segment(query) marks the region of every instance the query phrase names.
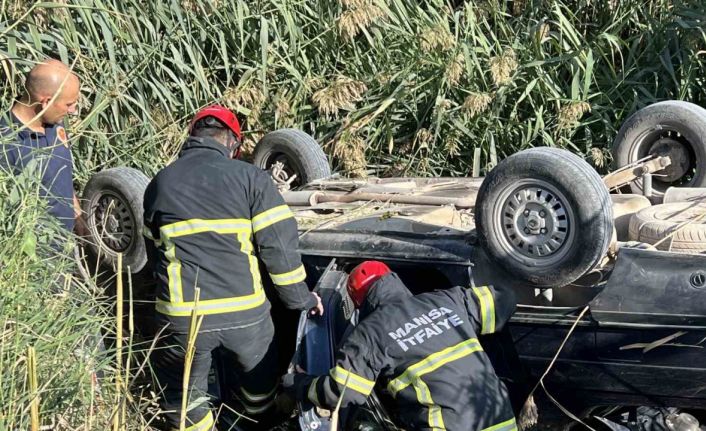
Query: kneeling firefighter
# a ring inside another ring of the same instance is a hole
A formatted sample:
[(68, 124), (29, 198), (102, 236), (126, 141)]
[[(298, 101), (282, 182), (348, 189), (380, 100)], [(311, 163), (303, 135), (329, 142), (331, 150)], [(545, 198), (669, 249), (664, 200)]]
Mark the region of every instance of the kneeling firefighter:
[(487, 286), (471, 288), (458, 287), (425, 293), (413, 296), (394, 272), (381, 262), (367, 261), (357, 266), (349, 275), (348, 292), (359, 313), (359, 323), (344, 342), (337, 354), (336, 365), (326, 376), (314, 376), (293, 372), (284, 377), (284, 388), (300, 400), (307, 399), (320, 408), (333, 409), (341, 396), (341, 414), (346, 416), (350, 406), (363, 404), (379, 379), (396, 401), (402, 428), (420, 430), (460, 430), (515, 431), (517, 427), (506, 387), (497, 376), (477, 337), (500, 330), (515, 310), (516, 304), (512, 290)]

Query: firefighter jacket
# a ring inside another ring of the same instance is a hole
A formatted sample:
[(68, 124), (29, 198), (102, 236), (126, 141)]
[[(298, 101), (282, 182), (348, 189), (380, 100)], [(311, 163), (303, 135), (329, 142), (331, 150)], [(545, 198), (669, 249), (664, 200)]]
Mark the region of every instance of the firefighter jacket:
[(326, 376), (286, 375), (284, 381), (285, 388), (293, 390), (300, 399), (307, 398), (317, 406), (332, 409), (342, 396), (342, 407), (364, 403), (378, 381), (378, 388), (387, 391), (396, 401), (400, 423), (404, 429), (427, 430), (462, 430), (515, 431), (517, 427), (506, 387), (497, 376), (478, 339), (478, 335), (492, 333), (500, 329), (515, 310), (514, 294), (489, 287), (466, 288), (458, 287), (412, 296), (394, 272), (381, 278), (371, 289), (361, 308), (361, 321), (342, 345), (337, 355), (335, 367)]
[(298, 235), (296, 221), (266, 172), (250, 164), (229, 158), (227, 149), (214, 139), (190, 137), (185, 143), (178, 159), (158, 173), (147, 187), (144, 198), (144, 219), (148, 248), (157, 282), (156, 308), (160, 322), (169, 322), (171, 331), (186, 332), (195, 302), (195, 288), (199, 287), (200, 292), (196, 315), (204, 315), (201, 330), (224, 329), (252, 324), (268, 316), (270, 306), (263, 289), (258, 259), (264, 263), (280, 297), (287, 308), (304, 310), (316, 306), (316, 300), (304, 282), (306, 275), (298, 250)]

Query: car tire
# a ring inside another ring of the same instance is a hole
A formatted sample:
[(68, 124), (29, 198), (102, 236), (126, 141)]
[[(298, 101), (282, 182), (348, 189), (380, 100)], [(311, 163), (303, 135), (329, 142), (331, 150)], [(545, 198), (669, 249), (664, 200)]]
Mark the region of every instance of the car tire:
[(631, 240), (638, 241), (654, 245), (659, 250), (664, 250), (682, 253), (701, 253), (706, 251), (706, 219), (704, 215), (706, 211), (706, 203), (681, 202), (651, 206), (636, 213), (631, 217), (629, 232)]
[(131, 273), (136, 274), (143, 270), (147, 262), (147, 254), (142, 229), (143, 223), (143, 196), (150, 179), (141, 172), (133, 168), (120, 167), (105, 170), (94, 175), (88, 182), (84, 190), (82, 198), (88, 232), (87, 249), (100, 263), (116, 271), (118, 253), (123, 253), (123, 268), (129, 268)]
[(600, 263), (607, 251), (613, 234), (613, 216), (610, 196), (599, 175), (581, 158), (565, 150), (553, 148), (534, 148), (517, 153), (503, 160), (486, 176), (479, 190), (476, 207), (476, 220), (479, 240), (491, 259), (515, 276), (535, 287), (554, 288), (570, 284)]
[(281, 161), (285, 166), (285, 170), (289, 176), (296, 173), (297, 177), (292, 184), (293, 188), (304, 185), (316, 180), (325, 178), (331, 175), (330, 165), (326, 155), (314, 138), (302, 131), (294, 129), (281, 129), (266, 134), (256, 145), (253, 156), (253, 164), (268, 171), (276, 161)]
[(633, 215), (639, 211), (652, 205), (647, 198), (641, 195), (631, 194), (610, 194), (614, 216), (614, 222), (617, 241), (630, 241), (629, 226)]
[[(657, 203), (661, 203), (665, 190), (671, 186), (688, 187), (706, 187), (706, 109), (694, 104), (682, 101), (665, 101), (650, 105), (633, 113), (622, 125), (612, 145), (612, 151), (616, 168), (626, 166), (652, 154), (669, 155), (672, 159), (671, 165), (653, 175), (653, 197)], [(634, 193), (643, 194), (643, 180), (636, 180), (629, 185)]]

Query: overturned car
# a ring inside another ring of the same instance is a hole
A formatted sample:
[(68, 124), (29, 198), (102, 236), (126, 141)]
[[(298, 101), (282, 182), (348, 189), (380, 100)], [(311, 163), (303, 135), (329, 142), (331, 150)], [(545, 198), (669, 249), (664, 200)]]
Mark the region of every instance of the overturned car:
[[(300, 224), (300, 251), (308, 273), (307, 283), (323, 297), (327, 313), (321, 318), (300, 317), (293, 363), (312, 374), (327, 374), (334, 363), (335, 350), (358, 320), (344, 287), (348, 271), (359, 262), (370, 259), (385, 261), (414, 293), (457, 286), (508, 285), (516, 291), (519, 308), (504, 331), (481, 340), (499, 375), (506, 381), (518, 413), (531, 391), (539, 386), (572, 418), (609, 427), (639, 428), (638, 411), (649, 405), (664, 416), (663, 424), (679, 430), (698, 429), (698, 423), (684, 412), (706, 408), (706, 188), (706, 109), (682, 102), (661, 102), (637, 111), (622, 127), (612, 148), (619, 168), (603, 179), (579, 157), (557, 148), (534, 148), (503, 159), (485, 178), (397, 178), (356, 180), (331, 178), (325, 156), (313, 139), (300, 131), (280, 130), (266, 135), (256, 149), (254, 162), (271, 173)], [(142, 193), (148, 181), (143, 174), (123, 167), (97, 173), (83, 192), (91, 238), (86, 252), (114, 269), (117, 253), (124, 254), (125, 269), (142, 278), (146, 261), (141, 230)], [(382, 384), (359, 411), (347, 417), (343, 429), (395, 429), (395, 415)], [(329, 429), (332, 414), (302, 403), (298, 423), (303, 430)]]

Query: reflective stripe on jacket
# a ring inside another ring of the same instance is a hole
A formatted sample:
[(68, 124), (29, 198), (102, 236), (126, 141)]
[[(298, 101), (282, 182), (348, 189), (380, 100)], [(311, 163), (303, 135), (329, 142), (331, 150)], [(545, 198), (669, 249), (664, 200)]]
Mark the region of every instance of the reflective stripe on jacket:
[(179, 159), (159, 172), (146, 188), (144, 203), (145, 234), (158, 284), (156, 309), (164, 319), (170, 322), (172, 331), (186, 330), (195, 304), (195, 287), (201, 289), (196, 314), (205, 316), (201, 328), (205, 330), (239, 326), (255, 322), (267, 316), (269, 305), (263, 289), (260, 261), (264, 264), (283, 301), (288, 308), (304, 310), (316, 304), (304, 281), (306, 274), (297, 250), (298, 238), (296, 220), (276, 189), (268, 173), (250, 164), (227, 158), (227, 149), (213, 139), (192, 137), (184, 145)]
[(497, 376), (478, 339), (478, 334), (490, 334), (500, 329), (514, 312), (515, 302), (513, 293), (488, 286), (473, 288), (458, 287), (411, 296), (395, 273), (380, 279), (370, 291), (366, 300), (375, 302), (374, 311), (365, 317), (344, 342), (338, 353), (336, 364), (327, 375), (298, 380), (301, 387), (297, 392), (320, 407), (333, 408), (341, 396), (343, 409), (352, 404), (363, 404), (378, 382), (378, 389), (387, 391), (397, 402), (400, 420), (404, 429), (441, 430), (516, 431), (516, 425), (506, 387)]

